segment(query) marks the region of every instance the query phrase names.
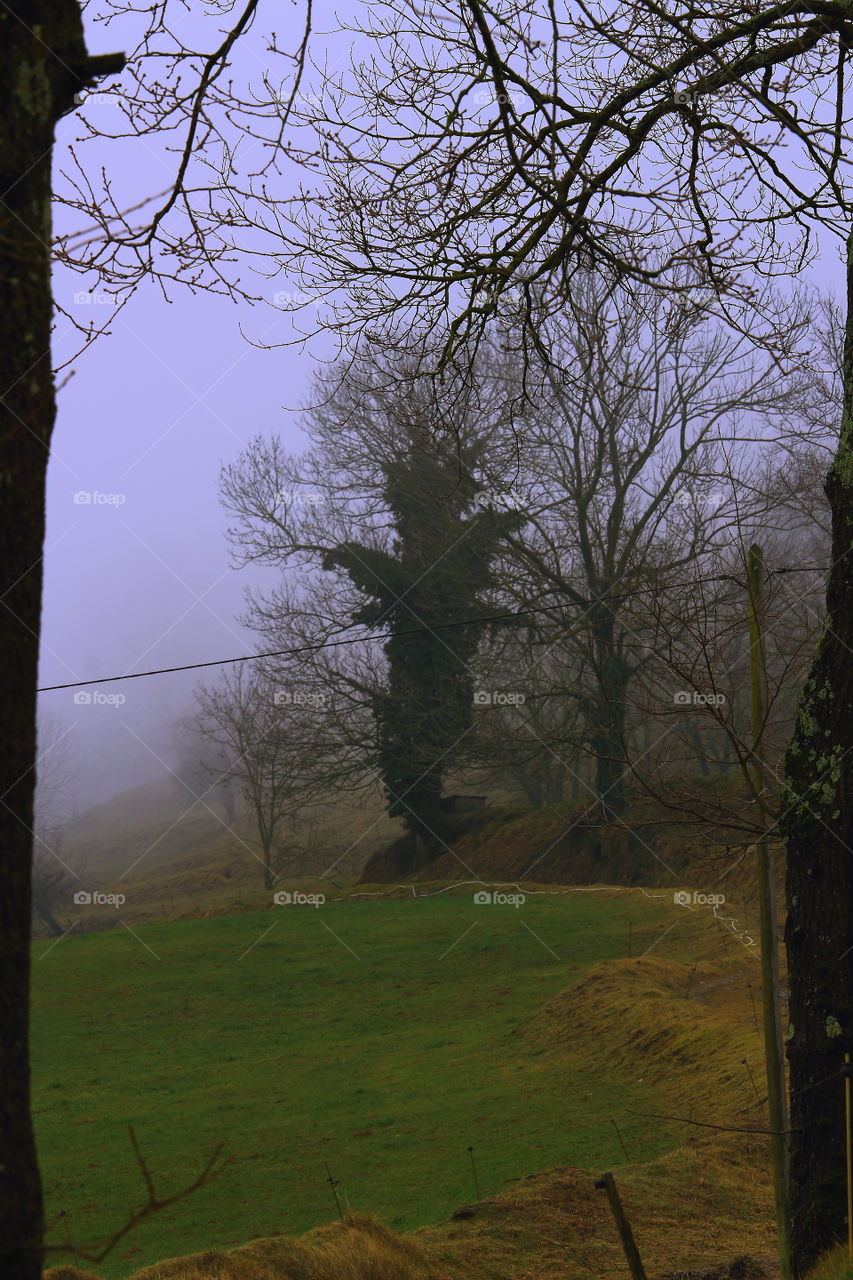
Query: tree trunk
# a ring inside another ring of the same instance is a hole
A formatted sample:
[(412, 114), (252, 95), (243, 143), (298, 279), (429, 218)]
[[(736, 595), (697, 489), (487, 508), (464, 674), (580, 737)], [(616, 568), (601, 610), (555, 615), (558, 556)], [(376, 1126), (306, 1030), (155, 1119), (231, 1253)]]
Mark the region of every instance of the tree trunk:
[(621, 816), (625, 808), (624, 766), (620, 758), (621, 738), (607, 717), (601, 731), (590, 739), (596, 758), (596, 776), (595, 789), (600, 802), (603, 820), (608, 822), (611, 818)]
[(31, 871), (37, 679), (44, 529), (44, 490), (55, 404), (50, 355), (52, 300), (50, 277), (51, 203), (51, 153), (55, 122), (70, 105), (80, 82), (72, 69), (87, 70), (79, 6), (71, 0), (13, 0), (0, 8), (0, 113), (4, 122), (0, 148), (0, 528), (0, 651), (3, 655), (3, 731), (0, 737), (0, 846), (4, 868), (0, 880), (0, 1270), (5, 1280), (34, 1280), (41, 1275), (43, 1222), (42, 1195), (31, 1116), (28, 1029), (31, 916)]
[[(560, 759), (554, 758), (545, 766), (547, 779), (543, 804), (561, 804), (565, 796), (566, 778), (566, 764)], [(576, 769), (576, 755), (571, 762), (571, 769)]]
[(407, 844), (401, 845), (402, 855), (400, 865), (400, 874), (414, 873), (429, 865), (443, 851), (442, 846), (435, 841), (430, 834), (422, 830), (412, 829), (407, 832), (403, 839)]
[(700, 730), (695, 719), (691, 717), (687, 723), (687, 735), (696, 753), (702, 777), (708, 777), (710, 773), (705, 747), (702, 738)]
[(616, 645), (612, 615), (602, 623), (596, 624), (594, 631), (595, 668), (599, 689), (591, 701), (588, 739), (596, 759), (596, 792), (599, 798), (604, 822), (621, 816), (625, 808), (625, 776), (627, 768), (625, 757), (626, 696), (630, 673)]
[(844, 350), (844, 404), (840, 443), (825, 486), (832, 510), (833, 535), (832, 558), (827, 590), (827, 620), (810, 675), (801, 697), (795, 733), (786, 757), (785, 830), (787, 846), (787, 944), (790, 990), (790, 1029), (788, 1035), (792, 1135), (790, 1185), (793, 1269), (801, 1277), (819, 1255), (846, 1235), (843, 1083), (838, 1078), (822, 1083), (839, 1071), (845, 1051), (853, 1051), (853, 720), (853, 471), (853, 239), (850, 235), (847, 262), (847, 320)]
[(541, 777), (535, 768), (531, 771), (524, 765), (516, 767), (513, 771), (516, 782), (525, 795), (527, 802), (531, 807), (538, 808), (542, 806), (543, 800), (543, 787)]
[[(585, 760), (580, 752), (574, 752), (572, 770), (570, 774), (569, 787), (569, 799), (571, 803), (577, 803), (581, 796), (583, 773), (586, 772)], [(585, 787), (583, 792), (587, 795)]]
[(237, 815), (235, 797), (230, 783), (226, 783), (221, 790), (221, 797), (226, 820), (229, 824), (233, 825), (236, 821)]
[(273, 865), (273, 852), (272, 847), (264, 847), (262, 851), (263, 857), (264, 883), (265, 890), (270, 891), (274, 889), (276, 882), (276, 877)]
[(56, 919), (49, 907), (42, 905), (36, 905), (35, 910), (36, 914), (46, 926), (50, 929), (54, 936), (61, 937), (65, 931)]

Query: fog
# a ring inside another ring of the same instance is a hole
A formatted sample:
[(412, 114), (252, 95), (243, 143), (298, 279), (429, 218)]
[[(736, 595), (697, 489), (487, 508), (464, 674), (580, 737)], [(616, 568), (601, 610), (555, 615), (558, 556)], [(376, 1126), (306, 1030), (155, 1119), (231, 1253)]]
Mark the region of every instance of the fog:
[[(298, 416), (292, 409), (307, 392), (311, 365), (296, 347), (260, 351), (239, 334), (238, 318), (251, 330), (264, 329), (266, 342), (286, 341), (293, 336), (291, 319), (179, 291), (171, 305), (150, 288), (119, 315), (112, 334), (103, 336), (82, 356), (61, 395), (57, 431), (50, 466), (40, 687), (236, 656), (255, 648), (252, 634), (237, 621), (246, 583), (263, 581), (264, 570), (233, 570), (224, 533), (228, 522), (218, 500), (218, 472), (257, 431), (280, 434), (290, 447), (300, 447)], [(164, 750), (171, 720), (190, 709), (194, 684), (208, 672), (185, 672), (40, 694), (40, 708), (67, 721), (78, 766), (80, 808), (164, 773)], [(89, 703), (74, 700), (85, 692)]]

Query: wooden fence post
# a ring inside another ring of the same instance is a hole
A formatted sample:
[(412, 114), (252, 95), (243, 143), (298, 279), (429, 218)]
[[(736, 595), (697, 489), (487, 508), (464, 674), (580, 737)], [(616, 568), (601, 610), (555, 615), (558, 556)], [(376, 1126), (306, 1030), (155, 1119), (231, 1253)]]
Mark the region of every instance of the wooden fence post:
[(639, 1252), (617, 1191), (612, 1173), (608, 1172), (594, 1183), (596, 1189), (606, 1189), (610, 1205), (633, 1280), (647, 1280)]

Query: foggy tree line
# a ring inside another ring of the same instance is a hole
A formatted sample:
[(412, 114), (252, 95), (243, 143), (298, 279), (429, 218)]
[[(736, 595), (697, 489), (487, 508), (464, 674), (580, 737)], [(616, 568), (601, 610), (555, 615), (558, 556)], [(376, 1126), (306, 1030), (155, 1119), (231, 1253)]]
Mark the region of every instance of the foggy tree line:
[[(454, 829), (442, 810), (443, 790), (462, 781), (536, 805), (581, 800), (602, 820), (622, 820), (629, 795), (656, 797), (719, 834), (756, 833), (749, 805), (750, 701), (744, 572), (746, 547), (759, 540), (771, 574), (767, 618), (771, 699), (762, 745), (774, 779), (792, 729), (797, 694), (822, 620), (820, 573), (827, 561), (826, 504), (818, 479), (837, 389), (817, 374), (807, 342), (787, 372), (722, 327), (707, 294), (671, 300), (651, 289), (618, 292), (590, 274), (576, 277), (567, 307), (538, 328), (539, 356), (525, 355), (513, 325), (498, 326), (478, 353), (467, 386), (414, 379), (412, 354), (370, 348), (319, 378), (303, 421), (313, 445), (305, 454), (286, 454), (279, 440), (259, 437), (223, 473), (222, 498), (236, 521), (229, 532), (238, 562), (279, 568), (281, 583), (265, 596), (249, 591), (245, 621), (258, 632), (261, 651), (295, 650), (290, 657), (263, 660), (256, 675), (202, 690), (199, 727), (231, 757), (259, 826), (269, 881), (272, 816), (326, 794), (383, 786), (390, 816), (400, 816), (413, 841), (408, 865), (422, 865), (446, 847)], [(260, 757), (288, 780), (276, 790), (243, 739), (254, 715), (258, 743), (271, 740), (270, 716), (282, 741)], [(703, 799), (689, 784), (690, 774), (718, 775), (729, 804)], [(771, 577), (799, 565), (796, 576)]]
[(846, 298), (842, 360), (842, 407), (825, 484), (832, 524), (824, 623), (802, 692), (784, 764), (781, 812), (773, 828), (784, 836), (791, 1033), (786, 1045), (791, 1092), (789, 1203), (777, 1206), (783, 1271), (801, 1276), (836, 1239), (845, 1212), (842, 1103), (827, 1087), (853, 1048), (853, 912), (850, 901), (853, 836), (853, 686), (848, 675), (853, 632), (853, 245), (849, 180), (851, 10), (848, 3), (669, 5), (643, 0), (553, 8), (538, 0), (488, 7), (475, 0), (450, 1), (425, 11), (402, 0), (384, 0), (354, 24), (370, 52), (355, 72), (355, 86), (328, 75), (326, 92), (304, 107), (303, 119), (330, 140), (319, 155), (306, 147), (302, 163), (315, 179), (289, 223), (281, 261), (299, 272), (304, 289), (335, 298), (330, 319), (349, 340), (369, 329), (413, 331), (427, 317), (443, 340), (440, 368), (451, 366), (520, 296), (527, 347), (535, 350), (539, 317), (559, 313), (577, 276), (592, 262), (603, 279), (678, 295), (686, 291), (683, 272), (713, 293), (728, 327), (784, 362), (797, 329), (795, 299), (767, 295), (766, 281), (795, 275), (820, 252), (837, 265), (838, 292)]

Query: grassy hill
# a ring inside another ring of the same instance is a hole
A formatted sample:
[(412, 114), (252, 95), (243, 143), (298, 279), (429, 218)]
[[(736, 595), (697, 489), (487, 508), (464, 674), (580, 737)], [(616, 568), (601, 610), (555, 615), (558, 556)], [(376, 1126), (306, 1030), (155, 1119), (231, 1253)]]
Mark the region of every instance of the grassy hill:
[[(62, 1237), (88, 1243), (110, 1233), (144, 1197), (126, 1128), (131, 1123), (162, 1195), (191, 1183), (213, 1146), (221, 1142), (234, 1161), (217, 1180), (140, 1226), (95, 1272), (109, 1278), (170, 1256), (234, 1248), (264, 1237), (246, 1277), (351, 1274), (283, 1267), (300, 1249), (333, 1251), (357, 1235), (391, 1243), (371, 1223), (322, 1229), (301, 1246), (290, 1238), (336, 1216), (325, 1164), (340, 1181), (346, 1207), (378, 1216), (425, 1256), (428, 1275), (556, 1278), (570, 1256), (579, 1275), (621, 1268), (618, 1247), (594, 1175), (612, 1167), (638, 1210), (637, 1234), (655, 1256), (710, 1264), (726, 1252), (773, 1254), (766, 1140), (692, 1130), (660, 1115), (707, 1117), (716, 1123), (761, 1124), (761, 1053), (747, 985), (756, 981), (755, 949), (705, 911), (677, 907), (670, 896), (641, 890), (557, 891), (526, 886), (524, 904), (475, 904), (472, 892), (425, 885), (422, 896), (387, 896), (378, 888), (321, 907), (293, 906), (202, 920), (152, 924), (36, 944), (34, 999), (35, 1106), (50, 1220), (62, 1212)], [(473, 1146), (483, 1204), (462, 1220), (450, 1216), (476, 1199), (468, 1147)], [(352, 1276), (406, 1278), (400, 1259), (386, 1270), (352, 1270)], [(238, 1259), (200, 1272), (238, 1276)], [(684, 1221), (684, 1194), (697, 1203), (696, 1222)]]
[[(56, 914), (64, 927), (73, 924), (76, 932), (116, 927), (115, 908), (79, 907), (72, 901), (75, 889), (123, 894), (121, 918), (133, 925), (147, 921), (194, 917), (212, 913), (264, 908), (269, 904), (252, 821), (245, 811), (231, 824), (215, 799), (200, 805), (173, 779), (165, 778), (122, 793), (81, 815), (64, 830), (60, 856), (78, 877)], [(295, 859), (303, 869), (300, 885), (329, 871), (333, 884), (353, 879), (369, 856), (397, 834), (400, 825), (386, 818), (377, 797), (369, 797), (362, 803), (342, 798), (303, 816), (296, 831), (287, 823), (281, 832), (282, 857)]]
[(629, 806), (621, 822), (603, 824), (586, 803), (553, 805), (540, 809), (515, 806), (494, 807), (456, 818), (456, 833), (433, 861), (415, 871), (400, 871), (412, 855), (407, 838), (399, 838), (381, 847), (368, 859), (361, 876), (365, 882), (387, 883), (477, 879), (576, 885), (619, 884), (672, 890), (687, 886), (703, 892), (722, 892), (738, 903), (749, 903), (752, 923), (757, 916), (755, 866), (743, 832), (718, 827), (712, 835), (696, 825), (677, 820), (677, 815), (663, 806), (646, 801)]
[[(674, 822), (672, 813), (648, 803), (630, 808), (625, 817), (626, 825), (604, 826), (591, 818), (584, 805), (560, 805), (536, 809), (503, 803), (456, 819), (457, 831), (440, 858), (417, 872), (400, 872), (400, 821), (387, 819), (377, 794), (359, 802), (347, 797), (317, 808), (281, 830), (281, 855), (290, 887), (338, 891), (360, 877), (366, 885), (481, 879), (582, 885), (608, 883), (673, 889), (686, 885), (706, 891), (724, 890), (739, 903), (756, 901), (751, 859), (742, 848), (729, 854), (697, 836), (696, 828)], [(119, 927), (114, 907), (77, 906), (72, 899), (75, 888), (123, 895), (121, 919), (132, 926), (155, 920), (182, 919), (267, 908), (271, 896), (264, 888), (253, 823), (245, 812), (230, 824), (217, 803), (195, 804), (173, 778), (132, 789), (83, 815), (64, 832), (61, 856), (78, 876), (56, 914), (62, 925), (80, 932)]]

